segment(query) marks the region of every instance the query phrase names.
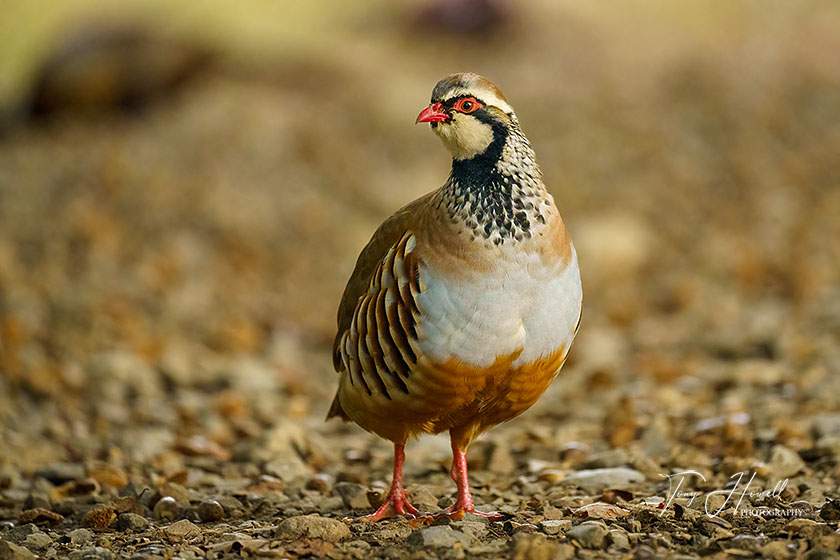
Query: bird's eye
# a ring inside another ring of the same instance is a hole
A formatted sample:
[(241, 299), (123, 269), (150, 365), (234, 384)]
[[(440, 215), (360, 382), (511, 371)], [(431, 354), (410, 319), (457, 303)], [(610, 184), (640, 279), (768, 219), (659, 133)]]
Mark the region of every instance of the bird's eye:
[(458, 100), (453, 107), (454, 109), (463, 113), (471, 113), (482, 107), (481, 103), (472, 97), (466, 97)]

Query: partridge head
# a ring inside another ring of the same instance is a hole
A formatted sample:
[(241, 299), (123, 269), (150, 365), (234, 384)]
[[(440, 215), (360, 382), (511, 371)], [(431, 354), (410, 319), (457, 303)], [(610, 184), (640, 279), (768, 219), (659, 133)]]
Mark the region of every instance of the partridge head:
[(580, 323), (582, 293), (576, 253), (551, 195), (545, 187), (533, 151), (510, 104), (496, 86), (483, 77), (468, 73), (447, 76), (434, 87), (430, 105), (421, 111), (415, 123), (428, 123), (452, 155), (452, 168), (444, 185), (399, 210), (379, 227), (361, 253), (339, 305), (338, 327), (333, 356), (340, 383), (327, 418), (338, 416), (395, 443), (394, 478), (383, 507), (367, 518), (373, 521), (392, 514), (419, 514), (409, 503), (401, 482), (405, 442), (425, 433), (450, 432), (453, 455), (451, 475), (457, 486), (456, 503), (437, 515), (459, 516), (475, 510), (467, 478), (466, 450), (475, 437), (495, 425), (514, 418), (532, 406), (560, 371)]

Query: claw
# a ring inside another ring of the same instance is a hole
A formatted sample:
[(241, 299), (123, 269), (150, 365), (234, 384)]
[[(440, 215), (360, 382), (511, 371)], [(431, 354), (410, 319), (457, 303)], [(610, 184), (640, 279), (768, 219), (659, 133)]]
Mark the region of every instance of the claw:
[(383, 504), (373, 513), (362, 517), (361, 520), (368, 522), (375, 522), (385, 518), (394, 517), (400, 515), (406, 516), (412, 518), (416, 517), (420, 512), (408, 502), (406, 492), (402, 490), (394, 492), (392, 488)]

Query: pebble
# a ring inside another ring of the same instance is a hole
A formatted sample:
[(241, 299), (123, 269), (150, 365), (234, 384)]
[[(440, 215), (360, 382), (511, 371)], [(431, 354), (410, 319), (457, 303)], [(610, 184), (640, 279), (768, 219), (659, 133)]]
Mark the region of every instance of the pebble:
[(44, 508), (33, 508), (22, 511), (18, 520), (20, 524), (27, 524), (31, 523), (42, 526), (49, 525), (55, 525), (64, 519), (62, 515)]
[(620, 550), (629, 550), (631, 546), (630, 543), (628, 533), (623, 529), (609, 529), (609, 539), (612, 545)]
[(84, 478), (86, 475), (84, 466), (79, 463), (54, 463), (38, 468), (35, 472), (35, 476), (43, 478), (56, 485), (60, 485), (69, 482)]
[(572, 521), (567, 519), (552, 519), (550, 520), (544, 520), (539, 522), (540, 529), (547, 534), (552, 535), (556, 535), (569, 530), (572, 526)]
[(330, 542), (337, 542), (348, 538), (351, 534), (349, 528), (343, 523), (335, 519), (322, 517), (316, 514), (292, 517), (284, 520), (279, 524), (275, 532), (276, 537), (289, 540), (297, 540), (302, 538), (321, 539)]
[(317, 473), (307, 480), (305, 487), (309, 490), (313, 490), (323, 494), (329, 493), (331, 486), (331, 477), (329, 475), (322, 473)]
[(128, 496), (121, 496), (114, 499), (111, 504), (112, 506), (118, 514), (123, 513), (127, 513), (144, 514), (144, 509), (142, 503), (134, 497)]
[(541, 534), (534, 534), (518, 533), (513, 536), (513, 552), (512, 556), (514, 560), (550, 560), (554, 558), (557, 546), (557, 544)]
[(23, 504), (23, 509), (34, 509), (39, 508), (45, 510), (51, 510), (52, 506), (50, 501), (48, 497), (42, 494), (36, 494), (29, 494)]
[(338, 482), (334, 487), (334, 492), (341, 497), (346, 507), (353, 509), (367, 509), (371, 507), (370, 502), (367, 496), (367, 488), (360, 484), (349, 482)]
[(146, 529), (150, 525), (150, 521), (143, 516), (135, 513), (127, 512), (119, 515), (117, 519), (117, 528), (122, 531), (131, 530), (131, 531), (140, 532)]
[(168, 539), (173, 543), (191, 539), (201, 535), (201, 529), (189, 520), (183, 519), (174, 523), (173, 523), (164, 529), (164, 532)]
[(819, 511), (819, 517), (826, 521), (834, 522), (836, 521), (840, 521), (840, 501), (834, 500), (828, 500)]
[(644, 481), (645, 477), (641, 472), (625, 467), (614, 467), (612, 468), (600, 468), (583, 470), (570, 473), (558, 483), (563, 486), (576, 486), (588, 492), (594, 492), (607, 488), (626, 489)]
[(27, 549), (23, 547), (4, 540), (0, 540), (0, 560), (35, 560), (35, 555)]
[[(468, 514), (454, 527), (461, 530), (466, 535), (477, 541), (484, 539), (490, 532), (490, 522), (485, 518), (472, 514)], [(480, 521), (467, 520), (467, 515), (474, 517), (478, 517), (482, 520)]]
[(214, 499), (224, 508), (226, 516), (233, 517), (239, 517), (245, 514), (245, 508), (242, 502), (233, 496), (227, 495), (218, 496)]
[(93, 508), (86, 513), (81, 521), (82, 527), (97, 530), (106, 530), (117, 518), (114, 508), (110, 506), (99, 505)]
[(35, 532), (27, 536), (23, 543), (28, 548), (33, 548), (42, 550), (48, 548), (54, 541), (46, 533), (38, 531), (40, 532)]
[(125, 486), (129, 482), (127, 474), (122, 470), (112, 465), (102, 462), (96, 462), (89, 466), (87, 470), (87, 475), (101, 484), (109, 486), (119, 489)]
[(786, 526), (787, 531), (794, 535), (799, 535), (811, 539), (817, 536), (828, 533), (830, 530), (828, 526), (824, 523), (820, 523), (811, 519), (803, 518), (798, 518), (790, 521)]
[(576, 517), (603, 518), (611, 518), (630, 515), (629, 511), (617, 505), (603, 502), (595, 502), (583, 506), (575, 510), (572, 514)]
[(570, 544), (566, 543), (558, 543), (553, 560), (568, 560), (574, 557), (576, 549)]
[(397, 541), (401, 542), (411, 535), (413, 530), (407, 523), (395, 523), (377, 524), (373, 532), (376, 540), (380, 543), (386, 543), (392, 541)]
[(189, 507), (190, 503), (189, 491), (181, 485), (173, 482), (164, 483), (159, 489), (158, 493), (161, 499), (165, 497), (171, 497), (183, 508)]
[(817, 438), (821, 438), (825, 436), (840, 436), (840, 414), (823, 414), (815, 417), (813, 421), (813, 430)]
[(769, 465), (777, 478), (782, 479), (788, 478), (797, 474), (805, 467), (805, 463), (798, 453), (782, 445), (775, 445), (771, 451)]
[(406, 542), (411, 545), (429, 547), (452, 547), (459, 543), (463, 545), (471, 543), (471, 539), (461, 531), (452, 529), (452, 527), (447, 525), (441, 526), (434, 526), (414, 531), (408, 538)]
[(203, 522), (213, 522), (218, 521), (224, 518), (224, 509), (218, 501), (211, 499), (204, 500), (198, 505), (197, 512), (199, 519)]
[(514, 472), (516, 468), (516, 462), (507, 445), (501, 444), (495, 444), (490, 447), (487, 457), (487, 470), (500, 474), (510, 474)]
[(183, 509), (173, 497), (169, 496), (165, 496), (156, 503), (153, 509), (153, 514), (156, 520), (168, 520), (173, 521), (182, 517), (183, 515)]
[(600, 548), (609, 532), (605, 524), (598, 521), (586, 521), (574, 527), (566, 532), (567, 539), (576, 541), (585, 548)]
[(778, 540), (770, 542), (761, 548), (760, 552), (762, 558), (766, 558), (772, 560), (786, 560), (794, 558), (798, 556), (799, 550), (797, 546), (794, 542), (783, 540)]
[(408, 487), (407, 491), (410, 503), (421, 511), (434, 511), (438, 509), (438, 499), (427, 487), (415, 484)]
[(69, 560), (113, 560), (115, 557), (114, 553), (103, 547), (94, 546), (71, 552), (69, 556)]
[(71, 544), (78, 545), (82, 545), (88, 542), (93, 537), (93, 533), (87, 529), (80, 528), (69, 532), (66, 536)]
[(585, 469), (590, 469), (613, 468), (621, 467), (630, 463), (631, 458), (628, 452), (625, 448), (614, 448), (594, 453), (584, 462), (580, 465)]

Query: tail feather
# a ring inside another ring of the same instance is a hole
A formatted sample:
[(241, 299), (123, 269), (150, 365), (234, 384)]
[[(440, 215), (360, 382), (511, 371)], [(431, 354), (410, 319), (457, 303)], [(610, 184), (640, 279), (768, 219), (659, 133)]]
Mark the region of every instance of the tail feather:
[(326, 417), (326, 421), (334, 417), (339, 417), (345, 421), (350, 421), (351, 419), (344, 410), (341, 405), (339, 399), (338, 394), (336, 394), (333, 400), (329, 410)]

